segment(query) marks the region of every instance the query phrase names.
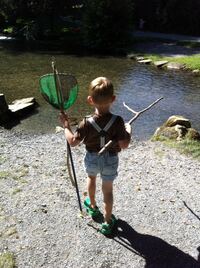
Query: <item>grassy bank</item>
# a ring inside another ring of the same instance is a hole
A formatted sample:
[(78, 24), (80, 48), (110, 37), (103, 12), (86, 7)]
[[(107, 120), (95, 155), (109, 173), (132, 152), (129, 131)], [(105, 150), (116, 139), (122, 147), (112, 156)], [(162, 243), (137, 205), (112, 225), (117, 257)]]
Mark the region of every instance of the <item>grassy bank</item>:
[[(132, 54), (132, 53), (139, 56), (143, 56), (146, 59), (151, 59), (154, 63), (154, 61), (167, 60), (165, 61), (180, 63), (185, 65), (187, 69), (192, 70), (196, 70), (196, 69), (200, 70), (200, 53), (198, 54), (194, 54), (186, 56), (179, 57), (171, 56), (162, 56), (159, 52), (158, 50), (158, 53), (151, 54), (143, 52), (139, 53), (133, 51), (133, 48), (135, 44), (155, 43), (161, 43), (159, 44), (166, 43), (164, 42), (169, 43), (171, 41), (166, 39), (160, 38), (139, 37), (138, 38), (134, 37), (132, 41), (132, 45), (127, 49), (128, 54)], [(173, 43), (175, 44), (173, 45), (181, 46), (193, 49), (198, 48), (200, 48), (200, 42), (190, 41), (178, 41)], [(180, 53), (181, 55), (181, 51), (180, 49)]]
[(185, 155), (191, 156), (195, 159), (200, 160), (200, 143), (199, 141), (183, 140), (178, 142), (171, 139), (165, 138), (167, 137), (159, 136), (161, 137), (152, 138), (152, 141), (161, 141), (168, 146), (172, 148), (173, 148), (177, 149), (180, 153), (187, 154)]
[(152, 59), (152, 61), (166, 60), (170, 62), (175, 62), (180, 63), (185, 65), (187, 69), (194, 70), (199, 69), (200, 71), (200, 54), (190, 55), (192, 56), (175, 57), (164, 57), (160, 55), (158, 55), (144, 54), (144, 57)]

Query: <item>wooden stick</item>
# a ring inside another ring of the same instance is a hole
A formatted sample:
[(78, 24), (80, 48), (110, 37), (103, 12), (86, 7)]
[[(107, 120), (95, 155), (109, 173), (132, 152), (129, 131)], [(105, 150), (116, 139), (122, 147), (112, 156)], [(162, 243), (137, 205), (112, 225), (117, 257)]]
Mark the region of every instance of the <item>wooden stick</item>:
[(153, 106), (159, 102), (159, 101), (163, 99), (163, 97), (162, 97), (158, 99), (151, 104), (147, 107), (142, 110), (138, 111), (139, 112), (135, 111), (128, 106), (123, 102), (124, 107), (125, 107), (130, 111), (136, 115), (130, 120), (129, 120), (128, 124), (132, 124), (133, 122), (134, 121), (143, 113), (148, 110)]
[[(159, 102), (159, 101), (163, 99), (163, 97), (162, 97), (158, 99), (151, 104), (147, 107), (142, 110), (138, 111), (136, 111), (132, 109), (127, 105), (126, 105), (124, 101), (123, 103), (124, 107), (125, 107), (130, 111), (136, 115), (132, 118), (132, 119), (128, 121), (128, 124), (132, 124), (141, 114), (148, 110), (153, 106)], [(105, 146), (97, 153), (100, 155), (104, 152), (115, 142), (114, 140), (110, 140), (109, 142), (105, 144)]]
[(75, 182), (73, 178), (71, 169), (70, 164), (69, 153), (67, 153), (67, 167), (70, 180), (72, 184), (72, 186), (76, 187), (75, 186)]

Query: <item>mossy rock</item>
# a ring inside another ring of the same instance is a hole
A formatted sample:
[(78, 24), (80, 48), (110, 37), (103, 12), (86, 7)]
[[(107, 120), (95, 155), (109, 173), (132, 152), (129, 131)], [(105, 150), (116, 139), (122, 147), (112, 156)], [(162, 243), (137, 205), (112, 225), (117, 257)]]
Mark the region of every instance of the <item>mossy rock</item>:
[(175, 127), (168, 127), (162, 126), (158, 128), (157, 129), (153, 136), (154, 138), (157, 137), (165, 137), (169, 139), (175, 139), (175, 141), (178, 137), (178, 133), (175, 129)]
[(192, 128), (189, 128), (185, 137), (185, 138), (189, 140), (193, 140), (200, 141), (200, 133), (196, 130)]
[(6, 253), (1, 253), (0, 256), (0, 268), (13, 268), (15, 267), (15, 263), (14, 256), (13, 254), (9, 252), (4, 252)]
[(169, 117), (167, 121), (165, 122), (163, 126), (168, 127), (172, 127), (176, 125), (180, 125), (185, 127), (187, 128), (191, 128), (191, 124), (189, 120), (189, 119), (186, 118), (182, 116), (178, 115), (174, 115), (170, 117)]
[(161, 127), (158, 127), (153, 136), (153, 139), (161, 139), (165, 138), (179, 141), (185, 139), (193, 141), (199, 141), (200, 139), (200, 135), (198, 131), (192, 128), (191, 129), (191, 125), (190, 120), (182, 116), (176, 115), (174, 115), (170, 117), (169, 118)]
[(180, 140), (185, 139), (193, 141), (200, 141), (200, 135), (198, 131), (192, 128), (186, 128), (183, 126), (177, 125), (173, 127), (166, 127), (162, 126), (157, 129), (153, 136), (153, 138), (163, 137), (166, 138), (173, 140)]

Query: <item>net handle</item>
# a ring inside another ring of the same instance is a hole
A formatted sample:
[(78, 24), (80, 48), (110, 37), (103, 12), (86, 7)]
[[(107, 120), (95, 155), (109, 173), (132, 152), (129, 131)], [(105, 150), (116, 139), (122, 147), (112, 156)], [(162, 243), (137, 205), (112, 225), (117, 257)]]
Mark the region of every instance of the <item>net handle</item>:
[(64, 110), (64, 100), (61, 88), (61, 84), (58, 72), (54, 61), (52, 61), (52, 66), (54, 77), (56, 91), (58, 99), (58, 103), (60, 108), (60, 110), (63, 114)]
[[(60, 81), (58, 72), (56, 68), (55, 63), (56, 62), (52, 61), (52, 65), (54, 76), (56, 91), (58, 99), (58, 101), (60, 108), (61, 113), (64, 113), (64, 100), (61, 88), (61, 83)], [(82, 217), (83, 214), (81, 202), (79, 191), (76, 174), (73, 160), (71, 150), (71, 148), (67, 140), (67, 152), (69, 153), (69, 157), (71, 162), (72, 171), (74, 179), (77, 196), (79, 207), (80, 213)]]

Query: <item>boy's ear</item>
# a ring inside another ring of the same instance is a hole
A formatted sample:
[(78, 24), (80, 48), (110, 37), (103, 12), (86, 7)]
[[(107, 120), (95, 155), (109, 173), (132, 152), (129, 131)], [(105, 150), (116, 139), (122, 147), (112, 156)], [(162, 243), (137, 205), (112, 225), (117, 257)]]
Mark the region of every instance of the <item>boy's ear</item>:
[(116, 96), (114, 94), (112, 97), (112, 101), (113, 103), (116, 99)]
[(95, 104), (94, 103), (93, 100), (91, 96), (88, 96), (87, 98), (87, 102), (91, 105)]

